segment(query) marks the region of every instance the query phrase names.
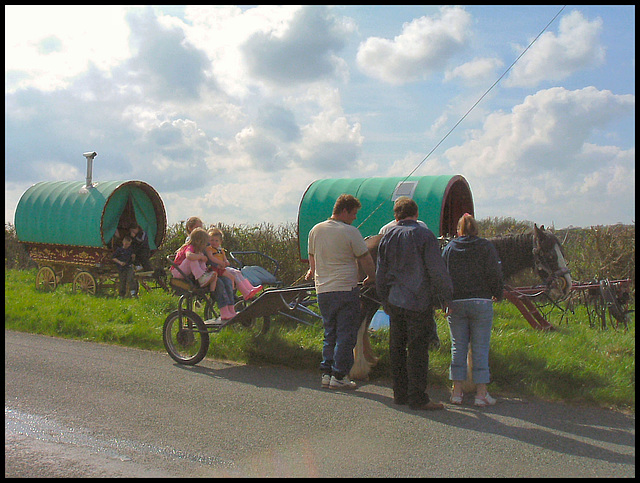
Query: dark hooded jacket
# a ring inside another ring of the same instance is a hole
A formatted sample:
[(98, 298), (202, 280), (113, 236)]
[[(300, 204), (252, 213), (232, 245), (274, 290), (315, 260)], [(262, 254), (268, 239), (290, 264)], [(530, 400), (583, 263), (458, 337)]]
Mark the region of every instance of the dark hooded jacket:
[(476, 298), (487, 299), (494, 297), (498, 300), (502, 299), (504, 286), (501, 265), (496, 249), (491, 242), (484, 238), (473, 236), (464, 236), (452, 239), (443, 250), (442, 255), (453, 282), (453, 300)]

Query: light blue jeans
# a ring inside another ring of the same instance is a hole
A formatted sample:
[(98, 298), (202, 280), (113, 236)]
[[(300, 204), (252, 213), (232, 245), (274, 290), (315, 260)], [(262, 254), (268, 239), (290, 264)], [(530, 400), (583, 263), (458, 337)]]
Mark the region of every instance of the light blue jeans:
[(452, 301), (449, 305), (448, 321), (451, 335), (451, 362), (449, 376), (452, 381), (464, 381), (467, 377), (467, 358), (469, 343), (471, 344), (473, 366), (472, 370), (473, 382), (477, 384), (486, 384), (490, 383), (489, 358), (490, 339), (493, 319), (493, 304), (491, 300), (483, 299), (463, 299)]
[(216, 299), (219, 308), (230, 305), (230, 306), (234, 306), (235, 300), (234, 295), (233, 284), (232, 280), (224, 276), (218, 276), (217, 285), (215, 291)]

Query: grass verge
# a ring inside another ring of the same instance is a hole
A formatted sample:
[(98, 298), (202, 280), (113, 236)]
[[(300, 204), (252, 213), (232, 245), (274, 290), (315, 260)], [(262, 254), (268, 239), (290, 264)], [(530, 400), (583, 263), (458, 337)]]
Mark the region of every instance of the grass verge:
[[(537, 331), (529, 326), (515, 307), (506, 302), (496, 304), (490, 358), (492, 376), (491, 393), (583, 404), (635, 412), (635, 315), (631, 313), (629, 330), (600, 330), (589, 327), (585, 311), (578, 309), (574, 317), (550, 332)], [(60, 286), (53, 292), (44, 294), (35, 290), (35, 271), (5, 270), (5, 329), (163, 351), (162, 328), (166, 315), (175, 309), (177, 298), (161, 291), (141, 292), (139, 299), (122, 299), (102, 295), (94, 296), (72, 293), (70, 284)], [(266, 335), (254, 337), (250, 332), (230, 326), (211, 336), (208, 357), (252, 364), (271, 364), (316, 371), (321, 358), (322, 330), (320, 325), (309, 326), (291, 323), (284, 319), (273, 319), (271, 329)], [(446, 318), (438, 311), (437, 320), (441, 348), (430, 352), (430, 384), (447, 388), (451, 345)], [(372, 332), (372, 345), (380, 360), (369, 377), (373, 380), (389, 378), (388, 345), (388, 330), (382, 329)]]

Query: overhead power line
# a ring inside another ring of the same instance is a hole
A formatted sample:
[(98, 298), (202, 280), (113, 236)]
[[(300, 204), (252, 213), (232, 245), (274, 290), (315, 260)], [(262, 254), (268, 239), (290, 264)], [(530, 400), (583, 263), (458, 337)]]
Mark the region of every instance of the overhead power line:
[[(565, 9), (567, 5), (563, 5), (562, 7), (540, 32), (519, 55), (499, 77), (480, 97), (452, 127), (444, 136), (415, 167), (403, 180), (402, 182), (406, 181), (414, 173), (449, 136), (457, 127), (490, 92), (505, 76), (524, 55)], [(383, 201), (358, 226), (359, 229), (385, 202)]]

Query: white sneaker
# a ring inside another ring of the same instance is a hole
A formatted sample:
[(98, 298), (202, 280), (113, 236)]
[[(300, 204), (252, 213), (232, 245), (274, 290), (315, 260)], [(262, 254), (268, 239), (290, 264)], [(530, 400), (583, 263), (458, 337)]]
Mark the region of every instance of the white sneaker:
[(211, 279), (214, 275), (214, 272), (206, 272), (197, 279), (200, 286), (203, 287), (207, 285), (207, 284)]
[(490, 406), (495, 405), (497, 401), (496, 400), (495, 398), (491, 397), (489, 393), (485, 393), (487, 394), (484, 396), (477, 396), (476, 394), (475, 398), (474, 405), (480, 407)]
[(355, 389), (357, 386), (355, 382), (350, 380), (347, 375), (340, 379), (336, 378), (335, 376), (331, 376), (329, 387), (332, 389)]
[(223, 320), (218, 317), (219, 318), (215, 318), (204, 320), (205, 325), (210, 325), (212, 326), (221, 325), (225, 322)]
[(323, 374), (322, 377), (321, 381), (322, 385), (323, 388), (327, 388), (330, 387), (331, 375), (332, 374)]

